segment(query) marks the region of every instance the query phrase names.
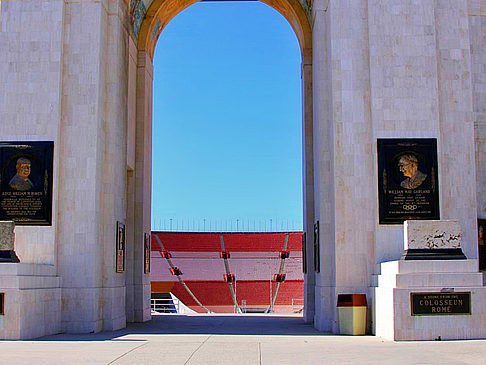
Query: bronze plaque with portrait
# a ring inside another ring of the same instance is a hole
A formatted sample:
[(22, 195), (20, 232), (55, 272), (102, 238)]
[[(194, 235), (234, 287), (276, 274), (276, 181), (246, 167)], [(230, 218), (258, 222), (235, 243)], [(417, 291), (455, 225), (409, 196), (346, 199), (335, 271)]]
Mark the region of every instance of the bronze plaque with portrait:
[(16, 225), (52, 225), (52, 186), (53, 164), (53, 142), (0, 142), (0, 220), (14, 220)]
[(117, 222), (116, 241), (116, 272), (119, 273), (123, 273), (125, 269), (125, 226), (122, 222)]
[(437, 162), (437, 139), (378, 139), (378, 172), (379, 194), (379, 224), (400, 224), (407, 220), (417, 219), (432, 220), (440, 220), (439, 207), (439, 198)]

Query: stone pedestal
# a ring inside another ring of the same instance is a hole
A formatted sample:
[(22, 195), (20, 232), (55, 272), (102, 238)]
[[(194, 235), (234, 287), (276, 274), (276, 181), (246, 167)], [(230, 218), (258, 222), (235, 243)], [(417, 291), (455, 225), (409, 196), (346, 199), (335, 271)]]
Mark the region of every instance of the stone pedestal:
[(15, 223), (12, 221), (0, 221), (0, 263), (5, 262), (19, 262), (19, 259), (16, 254), (14, 250), (15, 235), (14, 231), (15, 227)]
[(0, 316), (0, 340), (6, 340), (29, 339), (61, 332), (61, 296), (60, 279), (56, 274), (55, 266), (47, 265), (12, 263), (2, 263), (0, 267), (0, 293), (4, 293), (4, 314)]
[[(383, 263), (379, 265), (380, 275), (375, 276), (374, 301), (374, 332), (377, 336), (396, 341), (416, 340), (455, 339), (473, 339), (486, 337), (486, 289), (483, 285), (482, 274), (478, 272), (478, 260), (397, 260)], [(411, 309), (411, 293), (439, 293), (442, 292), (471, 292), (471, 314), (459, 315), (448, 314), (412, 316)]]

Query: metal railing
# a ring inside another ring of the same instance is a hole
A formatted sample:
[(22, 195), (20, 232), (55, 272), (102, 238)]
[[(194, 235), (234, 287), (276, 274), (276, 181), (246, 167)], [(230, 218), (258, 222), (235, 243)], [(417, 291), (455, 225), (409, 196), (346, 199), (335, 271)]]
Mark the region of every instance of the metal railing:
[(292, 301), (292, 312), (296, 313), (300, 313), (303, 311), (304, 307), (304, 299), (302, 298), (293, 298)]
[(180, 313), (181, 311), (181, 305), (180, 301), (176, 298), (172, 298), (154, 299), (152, 297), (151, 302), (151, 310), (158, 313)]

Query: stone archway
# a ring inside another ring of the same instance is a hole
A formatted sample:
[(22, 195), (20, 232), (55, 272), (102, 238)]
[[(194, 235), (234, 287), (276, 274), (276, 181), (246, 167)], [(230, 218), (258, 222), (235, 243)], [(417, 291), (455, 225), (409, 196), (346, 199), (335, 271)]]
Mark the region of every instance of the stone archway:
[[(130, 220), (127, 214), (127, 225), (129, 233), (133, 231), (134, 237), (139, 237), (145, 232), (150, 231), (151, 185), (151, 143), (153, 56), (156, 42), (165, 25), (181, 11), (197, 1), (193, 0), (155, 0), (132, 2), (131, 10), (132, 30), (129, 49), (129, 80), (128, 84), (129, 106), (129, 139), (131, 130), (135, 137), (133, 148), (135, 152), (135, 171), (128, 176), (128, 212), (133, 207), (134, 213)], [(301, 73), (303, 93), (303, 133), (304, 179), (303, 183), (304, 199), (304, 230), (312, 233), (314, 218), (313, 128), (312, 77), (312, 32), (309, 20), (309, 9), (297, 0), (265, 0), (264, 2), (278, 11), (287, 19), (296, 33), (300, 46), (302, 58)], [(310, 270), (305, 276), (304, 294), (305, 302), (304, 318), (308, 322), (312, 322), (314, 317), (314, 273)], [(308, 267), (313, 267), (312, 246), (308, 245), (307, 255)], [(130, 127), (130, 111), (133, 115), (134, 119)], [(139, 300), (147, 300), (148, 293), (144, 292), (144, 298)], [(136, 316), (133, 320), (145, 320)], [(141, 197), (143, 204), (139, 204)], [(127, 313), (131, 310), (128, 306)], [(127, 287), (127, 293), (131, 289)]]

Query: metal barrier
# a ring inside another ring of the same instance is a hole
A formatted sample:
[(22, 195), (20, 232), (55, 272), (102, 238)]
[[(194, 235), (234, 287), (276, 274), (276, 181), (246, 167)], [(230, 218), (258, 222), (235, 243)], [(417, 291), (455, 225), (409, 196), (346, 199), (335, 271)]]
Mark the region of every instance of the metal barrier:
[(172, 298), (154, 299), (152, 297), (151, 302), (151, 310), (158, 313), (180, 313), (181, 311), (181, 305), (180, 301), (176, 298)]
[(304, 307), (304, 299), (302, 298), (293, 298), (292, 301), (292, 312), (296, 313), (300, 313), (303, 311)]

